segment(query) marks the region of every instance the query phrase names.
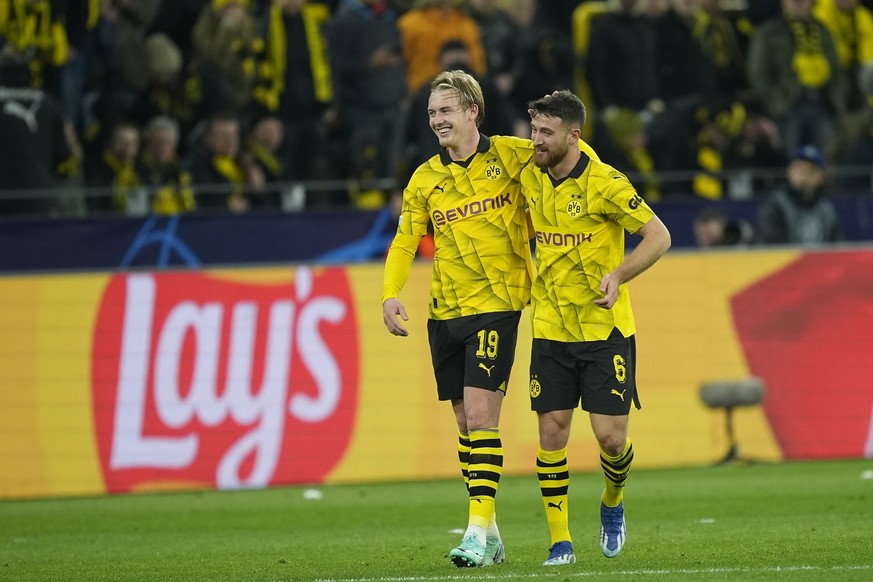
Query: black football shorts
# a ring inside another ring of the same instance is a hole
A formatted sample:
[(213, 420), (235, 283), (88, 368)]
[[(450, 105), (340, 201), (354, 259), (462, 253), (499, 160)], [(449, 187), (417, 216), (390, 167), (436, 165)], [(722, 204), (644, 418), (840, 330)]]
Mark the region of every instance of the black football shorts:
[(428, 320), (427, 328), (439, 400), (463, 399), (464, 387), (474, 387), (494, 391), (506, 391), (514, 359), (521, 311), (511, 311), (467, 316), (446, 320)]
[(608, 415), (628, 415), (632, 401), (639, 407), (636, 391), (635, 375), (636, 357), (635, 336), (625, 338), (615, 328), (607, 340), (584, 342), (561, 342), (535, 338), (532, 345), (529, 386), (532, 411), (545, 412), (577, 408), (581, 400), (581, 408), (589, 412)]

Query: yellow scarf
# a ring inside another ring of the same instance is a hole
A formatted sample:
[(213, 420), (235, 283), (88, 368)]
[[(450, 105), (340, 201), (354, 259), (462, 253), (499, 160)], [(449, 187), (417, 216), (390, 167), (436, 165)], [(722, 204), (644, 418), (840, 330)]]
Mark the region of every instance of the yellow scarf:
[[(257, 66), (258, 85), (253, 90), (253, 98), (271, 111), (279, 110), (280, 98), (285, 89), (286, 57), (287, 44), (282, 10), (280, 6), (274, 5), (270, 8), (268, 38), (265, 57)], [(315, 89), (316, 100), (322, 103), (328, 103), (332, 98), (331, 72), (325, 41), (320, 31), (330, 18), (330, 13), (327, 5), (306, 3), (300, 8), (309, 49), (310, 63)]]
[(33, 4), (27, 0), (11, 0), (0, 3), (0, 35), (22, 54), (34, 50), (37, 55), (29, 61), (34, 86), (43, 87), (43, 73), (46, 67), (53, 66), (58, 67), (66, 64), (69, 58), (69, 44), (64, 25), (52, 11), (51, 3), (47, 0), (41, 0)]
[(134, 189), (142, 185), (141, 179), (137, 174), (133, 162), (127, 162), (123, 161), (110, 151), (105, 151), (103, 155), (104, 163), (115, 172), (112, 183), (113, 189), (113, 202), (116, 208), (123, 211), (127, 208), (129, 192)]
[(245, 198), (244, 184), (246, 180), (246, 176), (244, 171), (232, 157), (216, 155), (212, 157), (213, 166), (218, 173), (226, 178), (232, 185), (231, 192), (229, 198), (241, 199)]
[(165, 216), (173, 215), (193, 211), (196, 206), (191, 181), (191, 176), (189, 172), (179, 169), (178, 158), (174, 163), (175, 170), (172, 176), (168, 176), (166, 172), (161, 172), (152, 156), (145, 152), (143, 156), (143, 162), (150, 171), (163, 175), (152, 195), (151, 206), (153, 214)]
[(827, 84), (831, 76), (830, 66), (823, 52), (822, 37), (822, 31), (815, 21), (790, 20), (789, 22), (794, 38), (794, 48), (793, 67), (801, 85), (810, 88), (820, 88)]
[(721, 180), (718, 176), (722, 169), (722, 160), (721, 153), (715, 148), (709, 145), (701, 145), (698, 150), (697, 162), (701, 170), (696, 173), (694, 177), (692, 187), (694, 194), (701, 197), (712, 200), (722, 199), (723, 194), (723, 188)]
[(729, 50), (725, 31), (716, 24), (709, 14), (702, 10), (695, 14), (695, 20), (693, 30), (694, 35), (714, 61), (717, 66), (722, 69), (731, 65), (731, 55)]

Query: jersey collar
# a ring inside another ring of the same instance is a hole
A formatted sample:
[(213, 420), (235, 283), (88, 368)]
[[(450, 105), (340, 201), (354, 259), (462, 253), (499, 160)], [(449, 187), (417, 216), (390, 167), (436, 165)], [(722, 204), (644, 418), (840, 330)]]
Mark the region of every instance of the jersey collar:
[(440, 155), (440, 160), (445, 167), (454, 162), (464, 167), (466, 167), (476, 154), (477, 153), (486, 153), (490, 148), (491, 139), (480, 132), (479, 135), (479, 141), (475, 152), (471, 156), (464, 160), (454, 160), (450, 157), (446, 148), (441, 148)]

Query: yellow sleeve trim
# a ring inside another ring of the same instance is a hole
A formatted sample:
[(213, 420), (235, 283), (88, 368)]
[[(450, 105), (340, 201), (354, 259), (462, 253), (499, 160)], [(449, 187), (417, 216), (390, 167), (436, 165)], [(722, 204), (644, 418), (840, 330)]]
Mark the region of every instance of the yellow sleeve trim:
[(397, 233), (389, 249), (386, 260), (383, 282), (383, 291), (381, 300), (382, 304), (388, 299), (397, 297), (408, 278), (418, 246), (422, 237), (418, 235), (410, 235)]

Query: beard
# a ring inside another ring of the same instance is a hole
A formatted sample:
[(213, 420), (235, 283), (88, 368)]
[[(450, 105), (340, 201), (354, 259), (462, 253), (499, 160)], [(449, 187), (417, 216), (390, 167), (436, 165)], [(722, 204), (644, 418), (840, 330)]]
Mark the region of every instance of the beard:
[(557, 143), (548, 147), (541, 149), (534, 148), (534, 155), (533, 159), (534, 165), (538, 168), (544, 168), (548, 169), (553, 168), (561, 162), (570, 150), (570, 146), (565, 143)]
[(534, 152), (533, 160), (536, 167), (550, 169), (562, 161), (569, 151), (569, 145), (567, 144), (558, 145), (552, 146), (543, 150), (535, 149)]

